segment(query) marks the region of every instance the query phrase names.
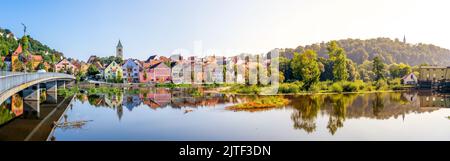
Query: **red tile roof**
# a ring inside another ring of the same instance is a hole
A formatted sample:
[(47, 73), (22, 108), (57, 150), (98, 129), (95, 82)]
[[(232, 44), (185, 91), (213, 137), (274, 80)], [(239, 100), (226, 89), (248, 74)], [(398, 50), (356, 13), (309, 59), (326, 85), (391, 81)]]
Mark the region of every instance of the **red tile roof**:
[(19, 45), (13, 54), (13, 55), (17, 55), (23, 52), (22, 46), (19, 42)]

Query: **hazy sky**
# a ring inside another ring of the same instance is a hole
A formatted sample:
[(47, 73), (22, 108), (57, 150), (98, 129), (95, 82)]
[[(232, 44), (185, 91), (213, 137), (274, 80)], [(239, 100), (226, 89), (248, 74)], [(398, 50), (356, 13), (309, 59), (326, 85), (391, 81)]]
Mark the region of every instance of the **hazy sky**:
[(15, 0), (2, 0), (0, 8), (0, 27), (10, 29), (18, 36), (22, 36), (22, 22), (28, 25), (29, 35), (62, 52), (67, 56), (85, 60), (91, 55), (107, 56), (115, 54), (115, 46), (120, 38), (124, 46), (124, 54), (126, 58), (131, 57), (144, 59), (153, 54), (169, 55), (176, 49), (182, 48), (193, 51), (195, 41), (202, 41), (204, 51), (211, 49), (218, 55), (237, 55), (232, 50), (249, 52), (268, 51), (274, 48), (294, 48), (298, 46), (335, 39), (354, 38), (364, 39), (377, 37), (402, 38), (405, 33), (409, 43), (432, 43), (441, 47), (450, 48), (450, 19), (450, 1), (442, 0), (160, 0), (156, 1), (148, 0)]

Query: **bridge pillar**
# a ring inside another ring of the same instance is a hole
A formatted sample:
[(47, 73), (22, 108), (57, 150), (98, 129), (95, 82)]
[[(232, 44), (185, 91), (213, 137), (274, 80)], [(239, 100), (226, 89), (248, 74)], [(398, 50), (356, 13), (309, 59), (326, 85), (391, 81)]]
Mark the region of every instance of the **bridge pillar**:
[(50, 81), (52, 82), (48, 82), (45, 84), (46, 88), (47, 94), (49, 97), (48, 96), (47, 101), (53, 103), (57, 103), (57, 99), (58, 81)]
[(23, 90), (23, 96), (25, 101), (38, 101), (39, 103), (40, 99), (40, 84), (36, 84), (36, 85), (31, 86), (26, 89)]
[(39, 118), (40, 114), (40, 85), (39, 83), (37, 84), (32, 86), (22, 91), (23, 95), (23, 97), (24, 103), (32, 108), (37, 112), (37, 115)]
[(24, 102), (24, 106), (29, 108), (23, 108), (26, 109), (32, 109), (29, 114), (31, 114), (31, 116), (36, 116), (38, 119), (40, 116), (40, 102), (36, 101), (29, 101), (25, 100)]

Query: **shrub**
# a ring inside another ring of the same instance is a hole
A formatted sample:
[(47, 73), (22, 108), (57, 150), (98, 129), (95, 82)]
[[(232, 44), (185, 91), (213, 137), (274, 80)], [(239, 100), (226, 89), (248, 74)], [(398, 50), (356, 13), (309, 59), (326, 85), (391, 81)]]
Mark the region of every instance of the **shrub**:
[(300, 81), (296, 81), (292, 83), (296, 85), (297, 85), (299, 89), (300, 92), (303, 88), (304, 86), (304, 83)]
[(322, 85), (319, 83), (314, 83), (316, 84), (312, 84), (309, 90), (310, 91), (316, 93), (321, 91), (322, 89)]
[(337, 83), (333, 83), (330, 88), (331, 91), (334, 92), (340, 92), (338, 93), (343, 92), (343, 87), (342, 87), (340, 82), (335, 82)]
[(375, 82), (375, 86), (376, 90), (387, 90), (389, 87), (386, 81), (384, 80), (379, 80)]
[(281, 83), (278, 89), (279, 94), (280, 93), (297, 93), (301, 91), (301, 90), (297, 84), (291, 83)]

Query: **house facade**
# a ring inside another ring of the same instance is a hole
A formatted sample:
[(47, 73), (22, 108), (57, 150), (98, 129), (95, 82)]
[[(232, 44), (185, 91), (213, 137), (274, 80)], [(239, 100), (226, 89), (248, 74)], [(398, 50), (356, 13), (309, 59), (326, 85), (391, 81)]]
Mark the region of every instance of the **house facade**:
[(409, 73), (411, 74), (405, 75), (405, 76), (401, 78), (402, 82), (402, 84), (410, 85), (414, 85), (418, 83), (418, 79), (414, 73)]
[(123, 76), (123, 80), (124, 82), (133, 83), (138, 83), (140, 82), (140, 78), (139, 74), (141, 69), (141, 66), (139, 62), (135, 60), (131, 59), (127, 59), (123, 65), (122, 64)]
[(148, 82), (162, 83), (171, 82), (171, 68), (166, 65), (167, 64), (162, 63), (158, 63), (154, 65), (153, 65), (148, 68), (144, 68), (140, 73), (139, 75), (139, 79), (141, 83), (150, 83)]
[[(16, 67), (15, 63), (20, 62), (18, 61), (22, 62), (26, 61), (31, 62), (31, 65), (33, 69), (36, 69), (38, 66), (43, 60), (42, 56), (38, 55), (34, 55), (31, 53), (27, 51), (24, 51), (21, 44), (20, 43), (14, 52), (11, 56), (11, 70), (13, 71), (17, 71), (20, 69), (16, 69)], [(29, 53), (27, 54), (21, 54), (25, 52)], [(29, 57), (24, 57), (26, 55)]]
[(77, 69), (78, 68), (66, 59), (64, 59), (62, 60), (55, 65), (56, 72), (62, 72), (66, 73), (68, 72), (75, 73), (75, 72)]
[(105, 68), (104, 73), (104, 79), (107, 81), (115, 80), (123, 77), (123, 73), (122, 66), (121, 66), (114, 61), (113, 61)]

